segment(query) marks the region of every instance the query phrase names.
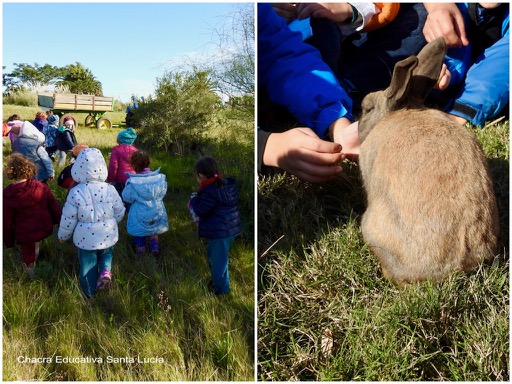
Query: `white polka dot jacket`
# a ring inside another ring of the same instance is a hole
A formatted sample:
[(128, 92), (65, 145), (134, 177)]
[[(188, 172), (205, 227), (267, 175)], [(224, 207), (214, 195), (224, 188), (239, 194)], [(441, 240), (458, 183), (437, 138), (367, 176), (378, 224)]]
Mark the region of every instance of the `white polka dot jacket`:
[(73, 179), (80, 184), (70, 190), (63, 208), (58, 234), (59, 240), (69, 240), (72, 236), (75, 247), (85, 250), (92, 250), (105, 249), (114, 245), (118, 240), (118, 224), (122, 219), (125, 213), (125, 208), (121, 198), (113, 186), (105, 182), (108, 173), (105, 161), (100, 151), (95, 148), (86, 148), (81, 151), (74, 164), (71, 171)]

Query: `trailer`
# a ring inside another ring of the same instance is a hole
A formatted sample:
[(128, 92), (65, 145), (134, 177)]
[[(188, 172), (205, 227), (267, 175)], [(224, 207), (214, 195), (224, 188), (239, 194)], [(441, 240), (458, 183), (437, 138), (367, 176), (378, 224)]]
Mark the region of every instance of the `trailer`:
[(54, 93), (42, 93), (38, 95), (38, 105), (43, 108), (52, 110), (54, 114), (60, 116), (60, 124), (62, 125), (69, 115), (75, 123), (75, 129), (77, 126), (77, 120), (70, 114), (73, 112), (88, 113), (84, 121), (85, 126), (95, 125), (99, 129), (108, 129), (112, 127), (112, 122), (107, 118), (103, 116), (105, 112), (112, 112), (114, 105), (114, 97), (108, 97), (89, 95), (68, 94)]

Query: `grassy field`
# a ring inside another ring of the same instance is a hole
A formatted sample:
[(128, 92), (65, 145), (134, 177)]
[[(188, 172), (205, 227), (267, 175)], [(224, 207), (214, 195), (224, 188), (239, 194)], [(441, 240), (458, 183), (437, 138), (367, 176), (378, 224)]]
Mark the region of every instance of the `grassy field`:
[[(113, 264), (113, 283), (109, 292), (100, 294), (92, 306), (83, 299), (78, 280), (78, 262), (75, 248), (71, 242), (60, 244), (54, 236), (43, 241), (40, 260), (37, 265), (35, 281), (29, 281), (22, 267), (16, 249), (3, 250), (3, 379), (21, 381), (42, 380), (97, 381), (150, 381), (154, 380), (177, 381), (245, 381), (254, 379), (254, 296), (253, 125), (234, 126), (237, 132), (218, 127), (210, 131), (208, 145), (203, 151), (217, 158), (224, 173), (236, 176), (240, 184), (243, 233), (234, 243), (230, 256), (231, 295), (217, 297), (206, 289), (209, 276), (204, 243), (197, 237), (197, 228), (191, 220), (186, 204), (197, 183), (193, 174), (193, 165), (198, 156), (176, 157), (166, 153), (152, 153), (150, 148), (145, 148), (152, 156), (152, 168), (160, 167), (167, 177), (168, 191), (165, 201), (171, 230), (161, 236), (161, 256), (158, 260), (150, 256), (140, 260), (135, 256), (130, 237), (126, 232), (126, 217), (120, 224), (120, 240), (115, 246)], [(119, 129), (105, 130), (79, 127), (76, 133), (78, 141), (100, 149), (108, 162), (109, 152), (115, 144)], [(14, 113), (31, 120), (32, 112), (16, 106), (12, 111), (4, 106), (4, 116)], [(60, 203), (65, 201), (65, 190), (50, 182), (51, 187)], [(10, 152), (10, 144), (4, 146), (4, 156)], [(4, 176), (3, 186), (8, 185)]]
[(450, 381), (509, 381), (509, 121), (474, 130), (489, 160), (499, 204), (501, 230), (500, 253), (491, 265), (483, 266), (471, 275), (457, 274), (439, 284), (428, 282), (399, 288), (382, 278), (378, 264), (363, 241), (359, 226), (360, 218), (365, 209), (357, 165), (347, 164), (344, 174), (337, 180), (319, 186), (302, 182), (291, 176), (279, 173), (260, 177), (258, 184), (258, 380), (415, 381), (445, 380)]

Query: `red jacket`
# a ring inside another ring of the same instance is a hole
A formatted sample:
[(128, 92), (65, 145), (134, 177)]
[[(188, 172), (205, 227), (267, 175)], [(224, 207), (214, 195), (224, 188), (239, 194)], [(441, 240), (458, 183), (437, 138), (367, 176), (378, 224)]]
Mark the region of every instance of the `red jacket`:
[(3, 242), (8, 249), (16, 244), (31, 244), (42, 240), (52, 234), (54, 225), (59, 224), (61, 213), (61, 209), (49, 187), (45, 184), (32, 178), (24, 182), (8, 185), (3, 192)]
[(119, 144), (113, 148), (110, 158), (109, 163), (108, 171), (108, 175), (107, 182), (117, 182), (123, 184), (125, 184), (129, 176), (125, 172), (136, 173), (133, 169), (131, 165), (130, 160), (132, 154), (138, 150), (135, 146), (128, 144)]

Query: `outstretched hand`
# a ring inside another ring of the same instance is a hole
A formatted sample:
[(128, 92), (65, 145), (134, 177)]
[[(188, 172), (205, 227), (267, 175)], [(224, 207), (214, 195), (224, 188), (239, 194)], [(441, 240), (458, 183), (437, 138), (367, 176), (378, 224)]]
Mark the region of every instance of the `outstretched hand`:
[(469, 43), (465, 29), (463, 16), (455, 3), (425, 3), (425, 7), (428, 11), (428, 15), (423, 29), (423, 33), (428, 43), (439, 37), (444, 37), (447, 47), (456, 47), (467, 46)]
[(303, 19), (308, 17), (323, 18), (336, 22), (340, 23), (352, 17), (352, 7), (347, 3), (298, 3), (296, 7), (297, 7), (297, 19)]
[(329, 129), (330, 135), (332, 139), (335, 143), (339, 143), (342, 147), (341, 153), (342, 151), (343, 158), (347, 158), (353, 160), (357, 160), (359, 156), (360, 147), (358, 127), (358, 122), (351, 123), (348, 119), (344, 118), (340, 118), (331, 125)]
[(340, 144), (327, 141), (320, 139), (311, 128), (300, 127), (294, 128), (282, 133), (272, 133), (268, 138), (263, 156), (263, 163), (268, 166), (275, 166), (287, 171), (304, 180), (311, 182), (324, 182), (332, 179), (342, 171), (342, 167), (338, 164), (342, 159), (341, 148)]

